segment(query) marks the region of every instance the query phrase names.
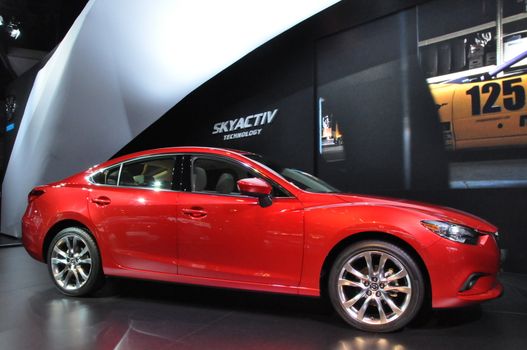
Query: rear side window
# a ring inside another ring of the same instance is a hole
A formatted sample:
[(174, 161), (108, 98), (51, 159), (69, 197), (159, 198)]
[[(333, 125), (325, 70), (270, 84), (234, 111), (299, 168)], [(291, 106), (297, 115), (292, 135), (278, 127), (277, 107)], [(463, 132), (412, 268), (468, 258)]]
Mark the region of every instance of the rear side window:
[(172, 158), (162, 158), (126, 163), (123, 165), (119, 181), (119, 186), (152, 188), (161, 189), (171, 189), (173, 180), (175, 159), (171, 157)]
[(92, 181), (97, 184), (110, 185), (117, 185), (118, 178), (119, 174), (120, 165), (119, 165), (112, 167), (105, 170), (96, 174), (92, 177)]

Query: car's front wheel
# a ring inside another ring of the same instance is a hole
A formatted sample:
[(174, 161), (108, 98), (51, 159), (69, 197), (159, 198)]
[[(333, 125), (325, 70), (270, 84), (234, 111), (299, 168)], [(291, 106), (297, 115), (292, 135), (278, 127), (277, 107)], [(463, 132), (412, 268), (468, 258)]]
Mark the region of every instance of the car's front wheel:
[(100, 288), (104, 280), (101, 263), (100, 253), (94, 240), (88, 232), (81, 228), (77, 227), (71, 227), (62, 230), (54, 237), (49, 247), (47, 254), (48, 269), (53, 281), (59, 290), (63, 293), (70, 296), (83, 296), (91, 293)]
[(422, 273), (416, 263), (408, 253), (396, 245), (382, 241), (372, 240), (359, 242), (348, 247), (338, 256), (332, 268), (329, 278), (329, 296), (336, 311), (351, 325), (361, 330), (377, 332), (388, 332), (397, 330), (408, 324), (417, 314), (423, 302), (424, 296), (424, 286)]

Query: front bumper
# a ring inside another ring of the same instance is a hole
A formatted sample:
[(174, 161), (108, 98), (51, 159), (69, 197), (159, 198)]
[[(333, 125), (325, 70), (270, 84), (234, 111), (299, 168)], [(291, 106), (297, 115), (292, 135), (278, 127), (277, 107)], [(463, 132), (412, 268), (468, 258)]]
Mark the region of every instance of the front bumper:
[(479, 302), (493, 299), (497, 298), (501, 296), (503, 292), (503, 287), (497, 279), (490, 276), (486, 276), (487, 278), (484, 277), (479, 279), (474, 286), (474, 287), (466, 291), (459, 292), (457, 297), (467, 303), (475, 302)]
[(498, 275), (500, 267), (500, 251), (497, 244), (496, 239), (493, 235), (482, 235), (479, 240), (477, 245), (471, 245), (453, 242), (443, 238), (430, 246), (428, 252), (431, 264), (429, 268), (430, 279), (432, 290), (432, 307), (439, 308), (459, 307), (497, 298), (502, 294), (503, 288), (498, 279)]

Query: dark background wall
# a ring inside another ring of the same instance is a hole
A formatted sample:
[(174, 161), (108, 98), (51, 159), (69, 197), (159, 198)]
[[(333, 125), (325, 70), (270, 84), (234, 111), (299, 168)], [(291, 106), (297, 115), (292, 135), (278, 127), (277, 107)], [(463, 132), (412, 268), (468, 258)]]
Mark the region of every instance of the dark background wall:
[[(5, 167), (9, 158), (25, 107), (28, 98), (35, 78), (40, 68), (44, 66), (54, 49), (58, 45), (86, 4), (87, 0), (2, 0), (0, 4), (0, 13), (4, 22), (0, 31), (0, 89), (2, 93), (0, 114), (1, 118), (0, 127), (0, 146), (1, 150), (0, 171), (0, 182), (5, 174)], [(39, 55), (46, 55), (44, 59), (25, 72), (19, 72), (12, 66), (13, 60), (11, 54), (17, 50), (25, 50), (26, 54), (30, 52), (35, 52)], [(7, 123), (7, 116), (4, 107), (4, 99), (7, 95), (15, 97), (16, 105), (15, 112), (9, 121), (14, 123), (15, 129), (5, 133), (5, 127)], [(16, 38), (10, 36), (7, 27), (10, 22), (16, 23), (21, 35)]]
[[(12, 151), (20, 124), (33, 83), (39, 70), (45, 62), (40, 63), (35, 66), (5, 87), (4, 94), (7, 96), (12, 97), (16, 107), (15, 108), (14, 113), (10, 114), (9, 118), (6, 116), (0, 119), (0, 184), (3, 180), (10, 155)], [(9, 124), (13, 125), (11, 130), (7, 131), (6, 127)], [(6, 114), (4, 110), (2, 114)]]
[(416, 9), (410, 9), (316, 40), (316, 92), (318, 100), (323, 99), (323, 115), (331, 115), (343, 136), (342, 146), (328, 145), (318, 152), (317, 163), (318, 175), (329, 180), (343, 190), (365, 192), (399, 189), (436, 188), (447, 188), (448, 168), (442, 142), (441, 130), (434, 105), (420, 68), (417, 57)]
[[(0, 181), (2, 181), (7, 165), (16, 137), (29, 95), (39, 69), (44, 65), (46, 60), (36, 65), (8, 85), (5, 89), (5, 96), (13, 96), (16, 106), (11, 118), (8, 122), (7, 118), (2, 118), (2, 125), (0, 125), (2, 136), (3, 150), (1, 164)], [(6, 131), (6, 123), (13, 124), (13, 129), (9, 131)]]

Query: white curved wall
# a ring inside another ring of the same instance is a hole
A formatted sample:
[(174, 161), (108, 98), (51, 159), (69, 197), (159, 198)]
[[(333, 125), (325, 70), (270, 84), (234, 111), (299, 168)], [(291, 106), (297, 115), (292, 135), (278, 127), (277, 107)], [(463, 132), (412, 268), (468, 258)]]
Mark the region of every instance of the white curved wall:
[(7, 169), (2, 189), (1, 232), (20, 237), (20, 220), (26, 205), (27, 193), (36, 185), (58, 180), (109, 158), (194, 89), (254, 49), (284, 31), (339, 0), (275, 0), (257, 1), (235, 0), (185, 0), (91, 0), (81, 14), (44, 68), (39, 72), (30, 95)]

